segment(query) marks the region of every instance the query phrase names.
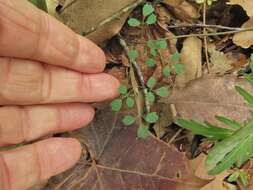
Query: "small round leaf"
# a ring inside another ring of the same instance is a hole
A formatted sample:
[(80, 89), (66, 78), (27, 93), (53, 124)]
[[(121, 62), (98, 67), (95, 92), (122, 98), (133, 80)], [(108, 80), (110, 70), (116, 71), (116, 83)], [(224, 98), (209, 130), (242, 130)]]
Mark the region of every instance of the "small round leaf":
[(135, 100), (133, 98), (129, 97), (126, 99), (126, 103), (128, 107), (129, 108), (133, 108), (135, 104)]
[(155, 100), (155, 96), (152, 92), (148, 92), (146, 96), (148, 102), (152, 104), (153, 104)]
[(135, 61), (138, 56), (138, 51), (136, 50), (130, 50), (128, 53), (128, 55), (131, 61)]
[(155, 63), (153, 59), (152, 58), (148, 58), (145, 62), (146, 65), (150, 67), (154, 67), (155, 65)]
[(151, 89), (155, 86), (157, 81), (156, 80), (154, 77), (150, 77), (147, 82), (147, 86)]
[(124, 116), (123, 121), (122, 119), (123, 124), (127, 126), (131, 125), (135, 122), (135, 118), (133, 116), (127, 115), (128, 116)]
[(169, 87), (165, 86), (160, 88), (159, 87), (156, 91), (155, 89), (155, 92), (158, 96), (163, 97), (163, 98), (168, 97), (170, 92), (169, 91)]
[(128, 91), (126, 86), (122, 85), (120, 85), (120, 87), (118, 89), (119, 93), (122, 94), (126, 94), (127, 92)]
[(148, 128), (143, 125), (140, 125), (138, 129), (137, 134), (138, 138), (145, 139), (150, 135), (150, 133), (148, 129)]
[(158, 121), (159, 117), (156, 112), (152, 112), (148, 114), (147, 114), (145, 118), (145, 121), (149, 123), (156, 123)]
[(157, 16), (155, 14), (151, 14), (150, 17), (149, 15), (146, 21), (146, 24), (151, 25), (156, 23), (157, 21)]
[(156, 48), (159, 49), (167, 49), (168, 45), (167, 41), (165, 40), (167, 39), (163, 39), (155, 41)]
[(163, 69), (163, 74), (166, 78), (167, 77), (170, 75), (171, 70), (169, 66), (165, 66)]
[(149, 3), (146, 3), (143, 7), (143, 12), (142, 10), (143, 13), (144, 18), (145, 17), (151, 14), (155, 11), (154, 7)]
[(179, 55), (181, 54), (177, 52), (173, 54), (172, 54), (170, 58), (172, 62), (173, 61), (179, 61), (181, 55)]
[(139, 20), (134, 18), (130, 18), (128, 21), (129, 26), (136, 27), (140, 25), (141, 23)]
[(122, 100), (120, 99), (116, 99), (112, 101), (110, 105), (112, 109), (112, 110), (117, 112), (120, 111), (121, 107), (122, 109)]

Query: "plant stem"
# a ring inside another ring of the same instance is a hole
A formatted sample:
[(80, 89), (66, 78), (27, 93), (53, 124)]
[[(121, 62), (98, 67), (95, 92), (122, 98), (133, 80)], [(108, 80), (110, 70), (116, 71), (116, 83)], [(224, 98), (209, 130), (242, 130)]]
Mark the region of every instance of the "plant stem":
[(95, 31), (105, 25), (118, 18), (123, 15), (123, 14), (128, 12), (144, 2), (146, 1), (144, 0), (136, 0), (134, 3), (130, 4), (116, 12), (109, 17), (105, 19), (99, 23), (95, 26), (91, 27), (91, 28), (84, 32), (83, 33), (84, 36), (89, 34)]
[(214, 36), (225, 35), (239, 33), (249, 31), (253, 31), (253, 27), (249, 27), (251, 28), (244, 28), (241, 30), (230, 31), (220, 32), (210, 33), (192, 34), (180, 35), (167, 38), (164, 38), (160, 40), (167, 39), (167, 40), (176, 39), (190, 37), (197, 37), (210, 36)]
[(136, 61), (131, 60), (128, 55), (129, 55), (129, 47), (127, 45), (126, 41), (119, 35), (117, 35), (120, 45), (122, 46), (127, 55), (130, 62), (130, 64), (132, 64), (135, 70), (142, 88), (145, 99), (145, 103), (146, 111), (148, 114), (150, 111), (150, 105), (147, 98), (148, 90), (145, 84), (144, 78), (142, 74), (141, 70), (138, 65)]
[(222, 29), (226, 30), (237, 31), (241, 31), (244, 29), (242, 28), (234, 27), (230, 27), (219, 25), (213, 25), (203, 24), (197, 23), (194, 23), (190, 24), (184, 24), (170, 25), (166, 27), (170, 29), (176, 28), (191, 27), (197, 27), (212, 28)]
[[(207, 36), (204, 36), (204, 47), (205, 51), (206, 63), (208, 73), (210, 73), (210, 62), (208, 52)], [(207, 2), (208, 1), (204, 0), (203, 13), (203, 24), (206, 25), (206, 16)], [(203, 33), (206, 34), (207, 32), (206, 27), (203, 28)]]

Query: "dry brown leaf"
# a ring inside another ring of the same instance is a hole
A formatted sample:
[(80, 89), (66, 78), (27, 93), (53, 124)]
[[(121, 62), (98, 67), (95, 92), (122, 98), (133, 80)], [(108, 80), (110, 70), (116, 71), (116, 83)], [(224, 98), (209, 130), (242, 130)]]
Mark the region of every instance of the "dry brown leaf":
[(228, 0), (230, 1), (226, 4), (235, 5), (240, 5), (246, 12), (249, 17), (253, 16), (253, 1), (251, 0)]
[(163, 3), (167, 4), (171, 6), (177, 6), (181, 4), (184, 0), (163, 0)]
[[(253, 31), (247, 31), (245, 32), (241, 32), (234, 35), (233, 40), (233, 41), (235, 44), (244, 48), (249, 48), (252, 44), (253, 46)], [(252, 17), (242, 25), (242, 28), (246, 28), (253, 27), (253, 17)]]
[(211, 180), (215, 178), (216, 177), (208, 175), (207, 169), (206, 169), (205, 165), (205, 161), (207, 156), (206, 155), (202, 153), (202, 155), (201, 153), (198, 157), (191, 161), (192, 162), (196, 162), (198, 164), (195, 171), (195, 176), (196, 176), (201, 179), (206, 180)]
[(184, 14), (190, 15), (188, 16), (194, 19), (196, 19), (200, 17), (199, 11), (198, 11), (196, 7), (195, 7), (190, 3), (186, 1), (183, 1), (177, 8), (181, 9), (186, 13)]
[[(63, 4), (63, 8), (61, 12), (54, 15), (65, 24), (71, 28), (77, 33), (82, 34), (97, 26), (100, 22), (110, 17), (115, 13), (120, 11), (120, 10), (133, 3), (137, 1), (133, 0), (122, 0), (120, 1), (110, 0), (65, 0)], [(110, 38), (119, 32), (126, 20), (129, 14), (130, 13), (125, 13), (118, 18), (101, 27), (87, 36), (89, 38), (98, 43)], [(56, 1), (54, 0), (46, 0), (49, 1)]]
[(200, 188), (207, 183), (195, 177), (189, 169), (189, 163), (184, 154), (177, 151), (172, 147), (154, 137), (151, 137), (145, 140), (137, 139), (136, 134), (137, 126), (135, 125), (126, 127), (122, 125), (120, 117), (107, 109), (98, 112), (95, 121), (88, 127), (81, 130), (79, 134), (82, 141), (84, 141), (91, 154), (91, 157), (96, 159), (96, 163), (89, 163), (83, 159), (83, 164), (80, 163), (69, 175), (64, 178), (55, 178), (50, 181), (60, 183), (48, 185), (48, 190), (54, 189), (67, 190), (116, 190), (132, 190), (136, 189), (145, 190), (156, 190), (154, 189), (166, 190), (170, 189), (177, 190), (195, 190)]
[(224, 172), (216, 176), (214, 180), (199, 190), (237, 190), (237, 187), (234, 185), (223, 181), (225, 177), (226, 177), (230, 174), (226, 172)]
[(224, 54), (224, 53), (219, 51), (215, 49), (215, 45), (214, 44), (210, 44), (208, 48), (208, 49), (210, 56), (211, 67), (210, 69), (211, 73), (223, 75), (224, 74), (231, 70), (234, 67), (231, 65), (237, 61), (235, 58), (228, 54)]
[(183, 64), (184, 68), (184, 72), (176, 77), (176, 85), (180, 87), (186, 86), (185, 85), (185, 84), (194, 79), (199, 78), (202, 74), (202, 66), (201, 62), (202, 56), (202, 44), (201, 40), (196, 37), (190, 37), (186, 39), (183, 44), (183, 48), (181, 52), (181, 64)]
[(184, 88), (179, 89), (179, 88), (173, 90), (171, 96), (165, 101), (174, 104), (177, 112), (178, 116), (187, 119), (191, 119), (203, 122), (206, 121), (216, 125), (223, 126), (215, 118), (216, 115), (226, 116), (239, 122), (243, 122), (249, 119), (251, 109), (241, 96), (237, 93), (235, 89), (235, 85), (239, 85), (242, 86), (250, 92), (253, 92), (252, 88), (246, 80), (242, 79), (237, 79), (236, 77), (232, 76), (217, 77), (213, 76), (207, 76), (191, 82), (191, 83)]

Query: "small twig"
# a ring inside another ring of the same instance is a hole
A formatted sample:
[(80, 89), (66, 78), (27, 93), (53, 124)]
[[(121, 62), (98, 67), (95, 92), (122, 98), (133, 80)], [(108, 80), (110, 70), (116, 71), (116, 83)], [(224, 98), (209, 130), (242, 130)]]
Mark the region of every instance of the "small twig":
[(253, 31), (253, 27), (249, 27), (251, 28), (243, 28), (243, 29), (239, 31), (240, 30), (232, 31), (219, 32), (211, 33), (207, 33), (203, 34), (205, 33), (197, 34), (192, 34), (180, 35), (167, 38), (163, 38), (160, 40), (167, 39), (167, 40), (176, 39), (190, 37), (197, 37), (210, 36), (214, 36), (225, 35), (239, 33), (249, 31)]
[(168, 144), (174, 143), (173, 142), (177, 137), (183, 130), (184, 129), (179, 129), (173, 136), (169, 141)]
[[(208, 73), (210, 73), (210, 62), (208, 52), (207, 36), (204, 36), (204, 47), (205, 51), (206, 63)], [(207, 2), (206, 0), (204, 1), (203, 12), (203, 24), (206, 25), (206, 12), (207, 6)], [(203, 33), (206, 34), (207, 32), (206, 28), (204, 26), (203, 31)]]
[(144, 2), (146, 1), (144, 0), (136, 0), (134, 3), (130, 4), (116, 12), (109, 17), (105, 19), (99, 23), (95, 26), (92, 27), (86, 31), (83, 32), (83, 34), (84, 36), (89, 34), (93, 32), (112, 21), (118, 18), (129, 11), (135, 8), (139, 5), (143, 3)]
[[(145, 99), (145, 105), (147, 113), (151, 112), (150, 111), (150, 105), (147, 98), (148, 92), (148, 90), (145, 84), (144, 78), (142, 74), (141, 70), (138, 65), (136, 61), (132, 60), (128, 57), (129, 60), (130, 62), (130, 64), (132, 64), (135, 70), (142, 88)], [(118, 37), (120, 45), (122, 46), (127, 55), (127, 56), (129, 55), (129, 51), (130, 51), (128, 46), (127, 45), (126, 41), (119, 35), (116, 37)]]
[(226, 30), (237, 31), (241, 31), (244, 29), (242, 28), (234, 27), (230, 27), (219, 25), (213, 25), (203, 24), (197, 23), (194, 23), (190, 24), (184, 24), (170, 25), (166, 27), (170, 29), (176, 28), (191, 27), (196, 27), (211, 28), (221, 29)]

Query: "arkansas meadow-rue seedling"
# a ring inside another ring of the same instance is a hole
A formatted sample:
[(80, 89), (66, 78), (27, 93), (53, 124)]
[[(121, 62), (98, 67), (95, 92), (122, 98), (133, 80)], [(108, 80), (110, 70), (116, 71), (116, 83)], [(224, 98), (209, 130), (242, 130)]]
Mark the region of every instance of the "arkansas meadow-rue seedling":
[[(138, 129), (137, 136), (143, 139), (147, 138), (149, 134), (149, 125), (155, 123), (160, 119), (157, 113), (153, 111), (147, 111), (147, 110), (142, 113), (141, 119), (140, 116), (125, 115), (122, 120), (122, 123), (127, 126), (131, 125), (140, 121), (141, 121)], [(170, 92), (170, 86), (161, 86), (155, 77), (151, 76), (144, 85), (145, 85), (147, 89), (144, 95), (145, 102), (147, 102), (152, 107), (159, 98), (165, 98), (169, 96)], [(121, 110), (124, 105), (128, 108), (131, 109), (135, 107), (135, 98), (132, 87), (127, 87), (122, 84), (119, 88), (120, 97), (116, 99), (111, 102), (111, 107), (113, 111), (118, 112)], [(168, 48), (168, 44), (166, 39), (159, 39), (155, 40), (147, 40), (145, 43), (149, 51), (149, 55), (143, 64), (152, 69), (156, 67), (156, 63), (155, 61), (159, 55), (159, 50), (166, 49)], [(155, 8), (150, 3), (146, 3), (142, 9), (142, 19), (140, 20), (137, 18), (129, 18), (128, 22), (127, 22), (130, 27), (141, 27), (145, 25), (152, 25), (157, 23), (157, 17), (155, 13)], [(172, 74), (180, 75), (183, 71), (183, 65), (178, 63), (180, 59), (180, 53), (176, 52), (170, 56), (166, 62), (171, 62), (171, 65), (167, 64), (162, 68), (162, 72), (164, 77), (168, 77)], [(139, 56), (139, 52), (133, 48), (128, 48), (130, 49), (127, 54), (130, 64), (134, 62), (138, 65), (137, 60)], [(139, 87), (141, 92), (141, 87)]]

